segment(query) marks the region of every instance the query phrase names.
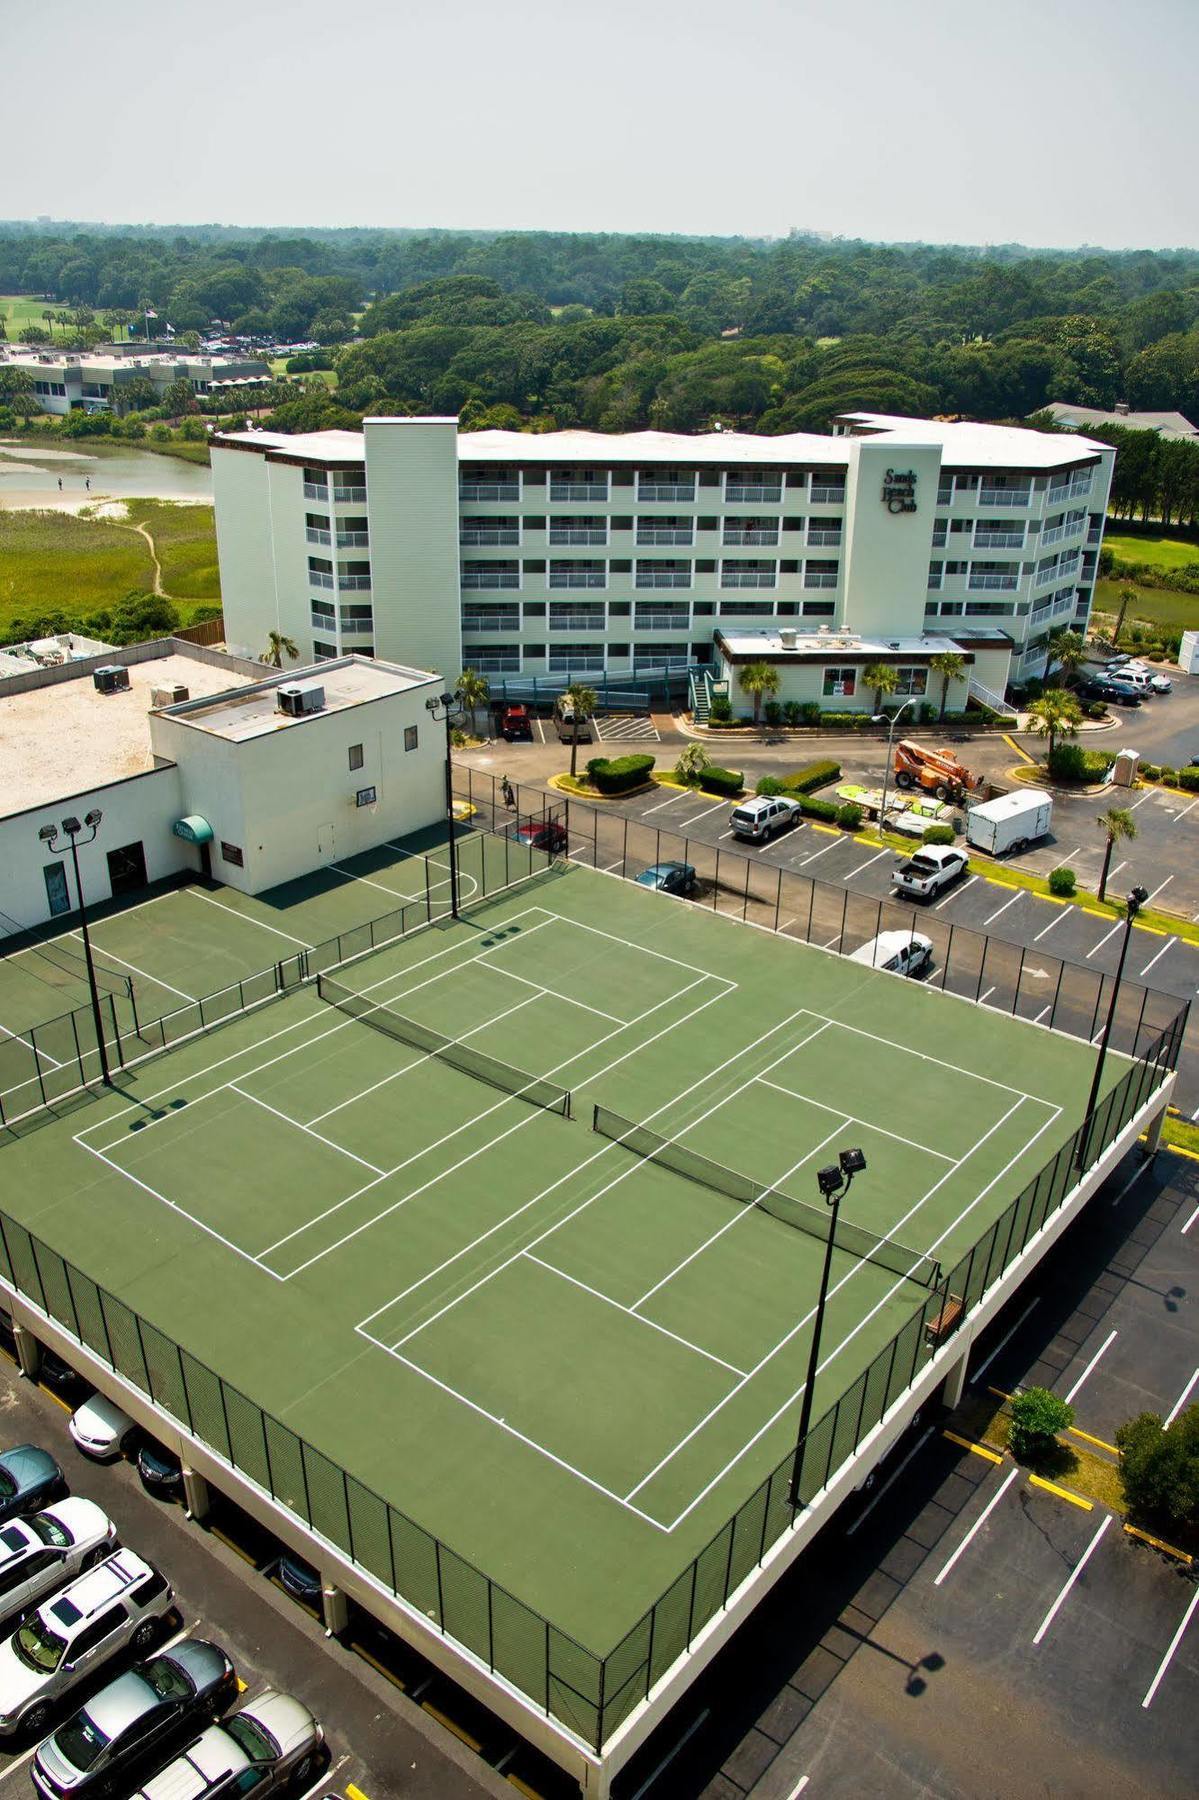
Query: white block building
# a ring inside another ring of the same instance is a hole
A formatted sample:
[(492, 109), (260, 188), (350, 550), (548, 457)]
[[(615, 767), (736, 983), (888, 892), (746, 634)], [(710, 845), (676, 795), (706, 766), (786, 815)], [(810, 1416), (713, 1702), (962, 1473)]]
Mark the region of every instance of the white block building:
[(18, 366), (33, 378), (34, 390), (44, 412), (62, 416), (78, 409), (88, 413), (122, 410), (121, 390), (139, 377), (150, 380), (159, 399), (174, 382), (186, 379), (195, 394), (203, 396), (215, 390), (270, 378), (270, 365), (262, 359), (241, 355), (206, 355), (187, 351), (133, 354), (116, 349), (89, 351), (57, 351), (52, 348), (0, 344), (0, 363)]
[[(1049, 630), (1088, 622), (1115, 451), (1083, 437), (983, 425), (950, 424), (862, 413), (845, 416), (832, 436), (459, 432), (454, 418), (368, 419), (362, 429), (290, 437), (253, 431), (214, 438), (212, 462), (227, 641), (256, 650), (278, 629), (315, 660), (354, 651), (415, 661), (453, 680), (464, 665), (494, 677), (561, 687), (569, 677), (636, 683), (651, 670), (717, 669), (717, 633), (794, 630), (805, 640), (821, 633), (907, 640), (983, 632), (1009, 649), (1005, 666), (991, 659), (996, 687), (1044, 672)], [(805, 654), (828, 661), (818, 644)]]

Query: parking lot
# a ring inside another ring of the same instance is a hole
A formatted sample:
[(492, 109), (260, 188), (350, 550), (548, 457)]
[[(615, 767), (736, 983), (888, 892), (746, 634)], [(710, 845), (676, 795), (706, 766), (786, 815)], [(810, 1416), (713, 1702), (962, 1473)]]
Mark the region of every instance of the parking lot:
[[(996, 1462), (946, 1438), (944, 1417), (932, 1408), (920, 1419), (821, 1541), (806, 1553), (623, 1778), (621, 1796), (705, 1795), (710, 1800), (795, 1800), (800, 1793), (972, 1800), (977, 1796), (1192, 1794), (1199, 1741), (1194, 1695), (1199, 1666), (1199, 1589), (1187, 1568), (1133, 1538), (1097, 1503), (1088, 1510), (1032, 1483), (1008, 1456)], [(1129, 1158), (973, 1351), (971, 1391), (1044, 1383), (1073, 1399), (1078, 1427), (1107, 1442), (1120, 1422), (1145, 1407), (1167, 1417), (1199, 1387), (1199, 1332), (1191, 1299), (1199, 1270), (1199, 1166), (1164, 1153), (1147, 1166)]]
[[(522, 1792), (556, 1799), (571, 1787), (487, 1713), (363, 1616), (354, 1617), (340, 1640), (327, 1639), (321, 1620), (290, 1597), (277, 1582), (278, 1543), (218, 1497), (206, 1529), (188, 1520), (181, 1505), (150, 1496), (127, 1461), (98, 1465), (76, 1451), (66, 1430), (69, 1408), (60, 1397), (20, 1377), (7, 1358), (0, 1358), (0, 1398), (6, 1446), (32, 1441), (50, 1450), (64, 1470), (71, 1492), (95, 1500), (114, 1522), (120, 1539), (160, 1569), (175, 1589), (176, 1611), (165, 1630), (165, 1643), (187, 1635), (211, 1640), (226, 1649), (238, 1672), (241, 1705), (269, 1687), (293, 1695), (312, 1707), (325, 1729), (328, 1766), (295, 1800), (460, 1800)], [(33, 1743), (18, 1737), (0, 1753), (0, 1796), (29, 1794)], [(56, 1723), (136, 1659), (130, 1651), (118, 1655), (62, 1704)]]

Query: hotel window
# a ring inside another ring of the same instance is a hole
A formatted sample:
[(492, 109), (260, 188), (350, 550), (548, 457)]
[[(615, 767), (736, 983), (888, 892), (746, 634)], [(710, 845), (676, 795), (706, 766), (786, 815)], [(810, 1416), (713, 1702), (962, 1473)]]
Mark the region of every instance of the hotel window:
[(404, 727), (404, 752), (414, 751), (418, 746), (418, 728), (415, 724)]
[(896, 672), (898, 677), (898, 684), (895, 690), (895, 695), (904, 697), (922, 696), (927, 692), (928, 672), (924, 667), (899, 667)]
[(824, 672), (822, 689), (824, 696), (839, 696), (850, 697), (854, 695), (856, 686), (856, 669), (852, 667), (841, 667), (829, 666)]
[(348, 766), (351, 771), (358, 770), (364, 766), (364, 749), (362, 744), (350, 745), (348, 751)]

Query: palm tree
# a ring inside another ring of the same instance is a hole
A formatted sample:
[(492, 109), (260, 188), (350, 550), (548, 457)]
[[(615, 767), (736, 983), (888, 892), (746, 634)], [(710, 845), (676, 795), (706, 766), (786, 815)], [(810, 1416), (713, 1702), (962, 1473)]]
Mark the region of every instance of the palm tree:
[(945, 652), (933, 656), (930, 660), (930, 669), (942, 678), (942, 683), (939, 722), (943, 722), (947, 708), (948, 691), (951, 683), (961, 678), (966, 668), (964, 655), (954, 652)]
[(297, 645), (291, 637), (273, 630), (268, 633), (268, 644), (262, 658), (264, 664), (282, 669), (284, 657), (297, 661), (300, 653)]
[(889, 696), (895, 692), (899, 684), (899, 678), (897, 670), (889, 665), (878, 663), (865, 666), (862, 672), (863, 683), (874, 691), (873, 713), (877, 714), (881, 711), (884, 694)]
[(41, 314), (47, 325), (50, 339), (53, 341), (53, 325), (57, 316), (53, 309), (44, 309)]
[(1129, 605), (1138, 598), (1135, 588), (1126, 587), (1121, 590), (1120, 597), (1120, 604), (1112, 639), (1112, 649), (1119, 649), (1119, 636), (1122, 629), (1126, 612)]
[(1101, 902), (1105, 899), (1106, 887), (1112, 855), (1116, 842), (1122, 839), (1133, 839), (1137, 833), (1136, 822), (1130, 809), (1119, 807), (1112, 807), (1098, 817), (1097, 823), (1107, 836), (1103, 864), (1098, 887), (1098, 897)]
[(753, 717), (755, 726), (759, 724), (762, 701), (765, 696), (775, 696), (779, 687), (779, 677), (777, 669), (770, 663), (760, 660), (745, 665), (739, 673), (739, 684), (743, 692), (752, 696), (754, 709)]
[(572, 723), (570, 776), (576, 779), (577, 761), (578, 729), (580, 723), (585, 722), (593, 716), (598, 704), (598, 697), (594, 689), (582, 683), (574, 682), (569, 685), (562, 697), (570, 706)]
[(1075, 736), (1083, 715), (1076, 696), (1061, 688), (1045, 690), (1040, 698), (1032, 702), (1028, 709), (1030, 727), (1035, 734), (1048, 737), (1048, 758), (1052, 758), (1058, 736)]
[(459, 698), (469, 712), (471, 735), (477, 737), (476, 720), (477, 707), (488, 700), (490, 691), (489, 684), (486, 676), (468, 667), (459, 676), (455, 690)]
[(1049, 660), (1057, 662), (1063, 683), (1067, 688), (1072, 685), (1085, 658), (1085, 641), (1080, 633), (1067, 629), (1061, 629), (1051, 635), (1048, 647)]
[(702, 771), (709, 766), (709, 760), (706, 750), (701, 743), (693, 741), (683, 748), (676, 763), (674, 773), (678, 779), (688, 784), (697, 780)]

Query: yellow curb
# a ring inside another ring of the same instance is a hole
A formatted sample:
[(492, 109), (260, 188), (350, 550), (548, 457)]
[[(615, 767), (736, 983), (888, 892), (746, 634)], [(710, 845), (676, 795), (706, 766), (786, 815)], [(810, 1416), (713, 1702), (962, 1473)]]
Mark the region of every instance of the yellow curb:
[(1003, 1456), (986, 1447), (959, 1436), (946, 1428), (942, 1436), (959, 1447), (969, 1451), (995, 1464), (1000, 1464), (1003, 1460)]
[(1094, 1503), (1073, 1492), (1034, 1474), (1029, 1477), (1030, 1485), (1037, 1487), (1067, 1501), (1083, 1510), (1093, 1510)]
[(1181, 1156), (1185, 1158), (1199, 1162), (1199, 1153), (1180, 1146), (1167, 1143), (1162, 1143), (1159, 1147), (1167, 1152)]
[(988, 1384), (987, 1391), (993, 1395), (1006, 1401), (1011, 1401), (1012, 1395), (1006, 1392)]
[(1010, 734), (1002, 733), (1003, 741), (1007, 743), (1011, 749), (1027, 763), (1034, 764), (1036, 760), (1018, 744)]
[(357, 1785), (353, 1783), (348, 1783), (345, 1790), (347, 1800), (367, 1800), (367, 1797)]
[(829, 835), (833, 835), (837, 836), (844, 835), (853, 835), (848, 833), (843, 834), (840, 827), (833, 826), (814, 820), (808, 821), (811, 828)]
[(1119, 1451), (1117, 1447), (1086, 1432), (1076, 1427), (1071, 1426), (1066, 1428), (1069, 1433), (1114, 1455), (1119, 1456)]
[(1123, 1529), (1125, 1533), (1141, 1540), (1158, 1550), (1181, 1561), (1188, 1566), (1192, 1566), (1194, 1558), (1189, 1554), (1178, 1549), (1132, 1525), (1125, 1523)]

